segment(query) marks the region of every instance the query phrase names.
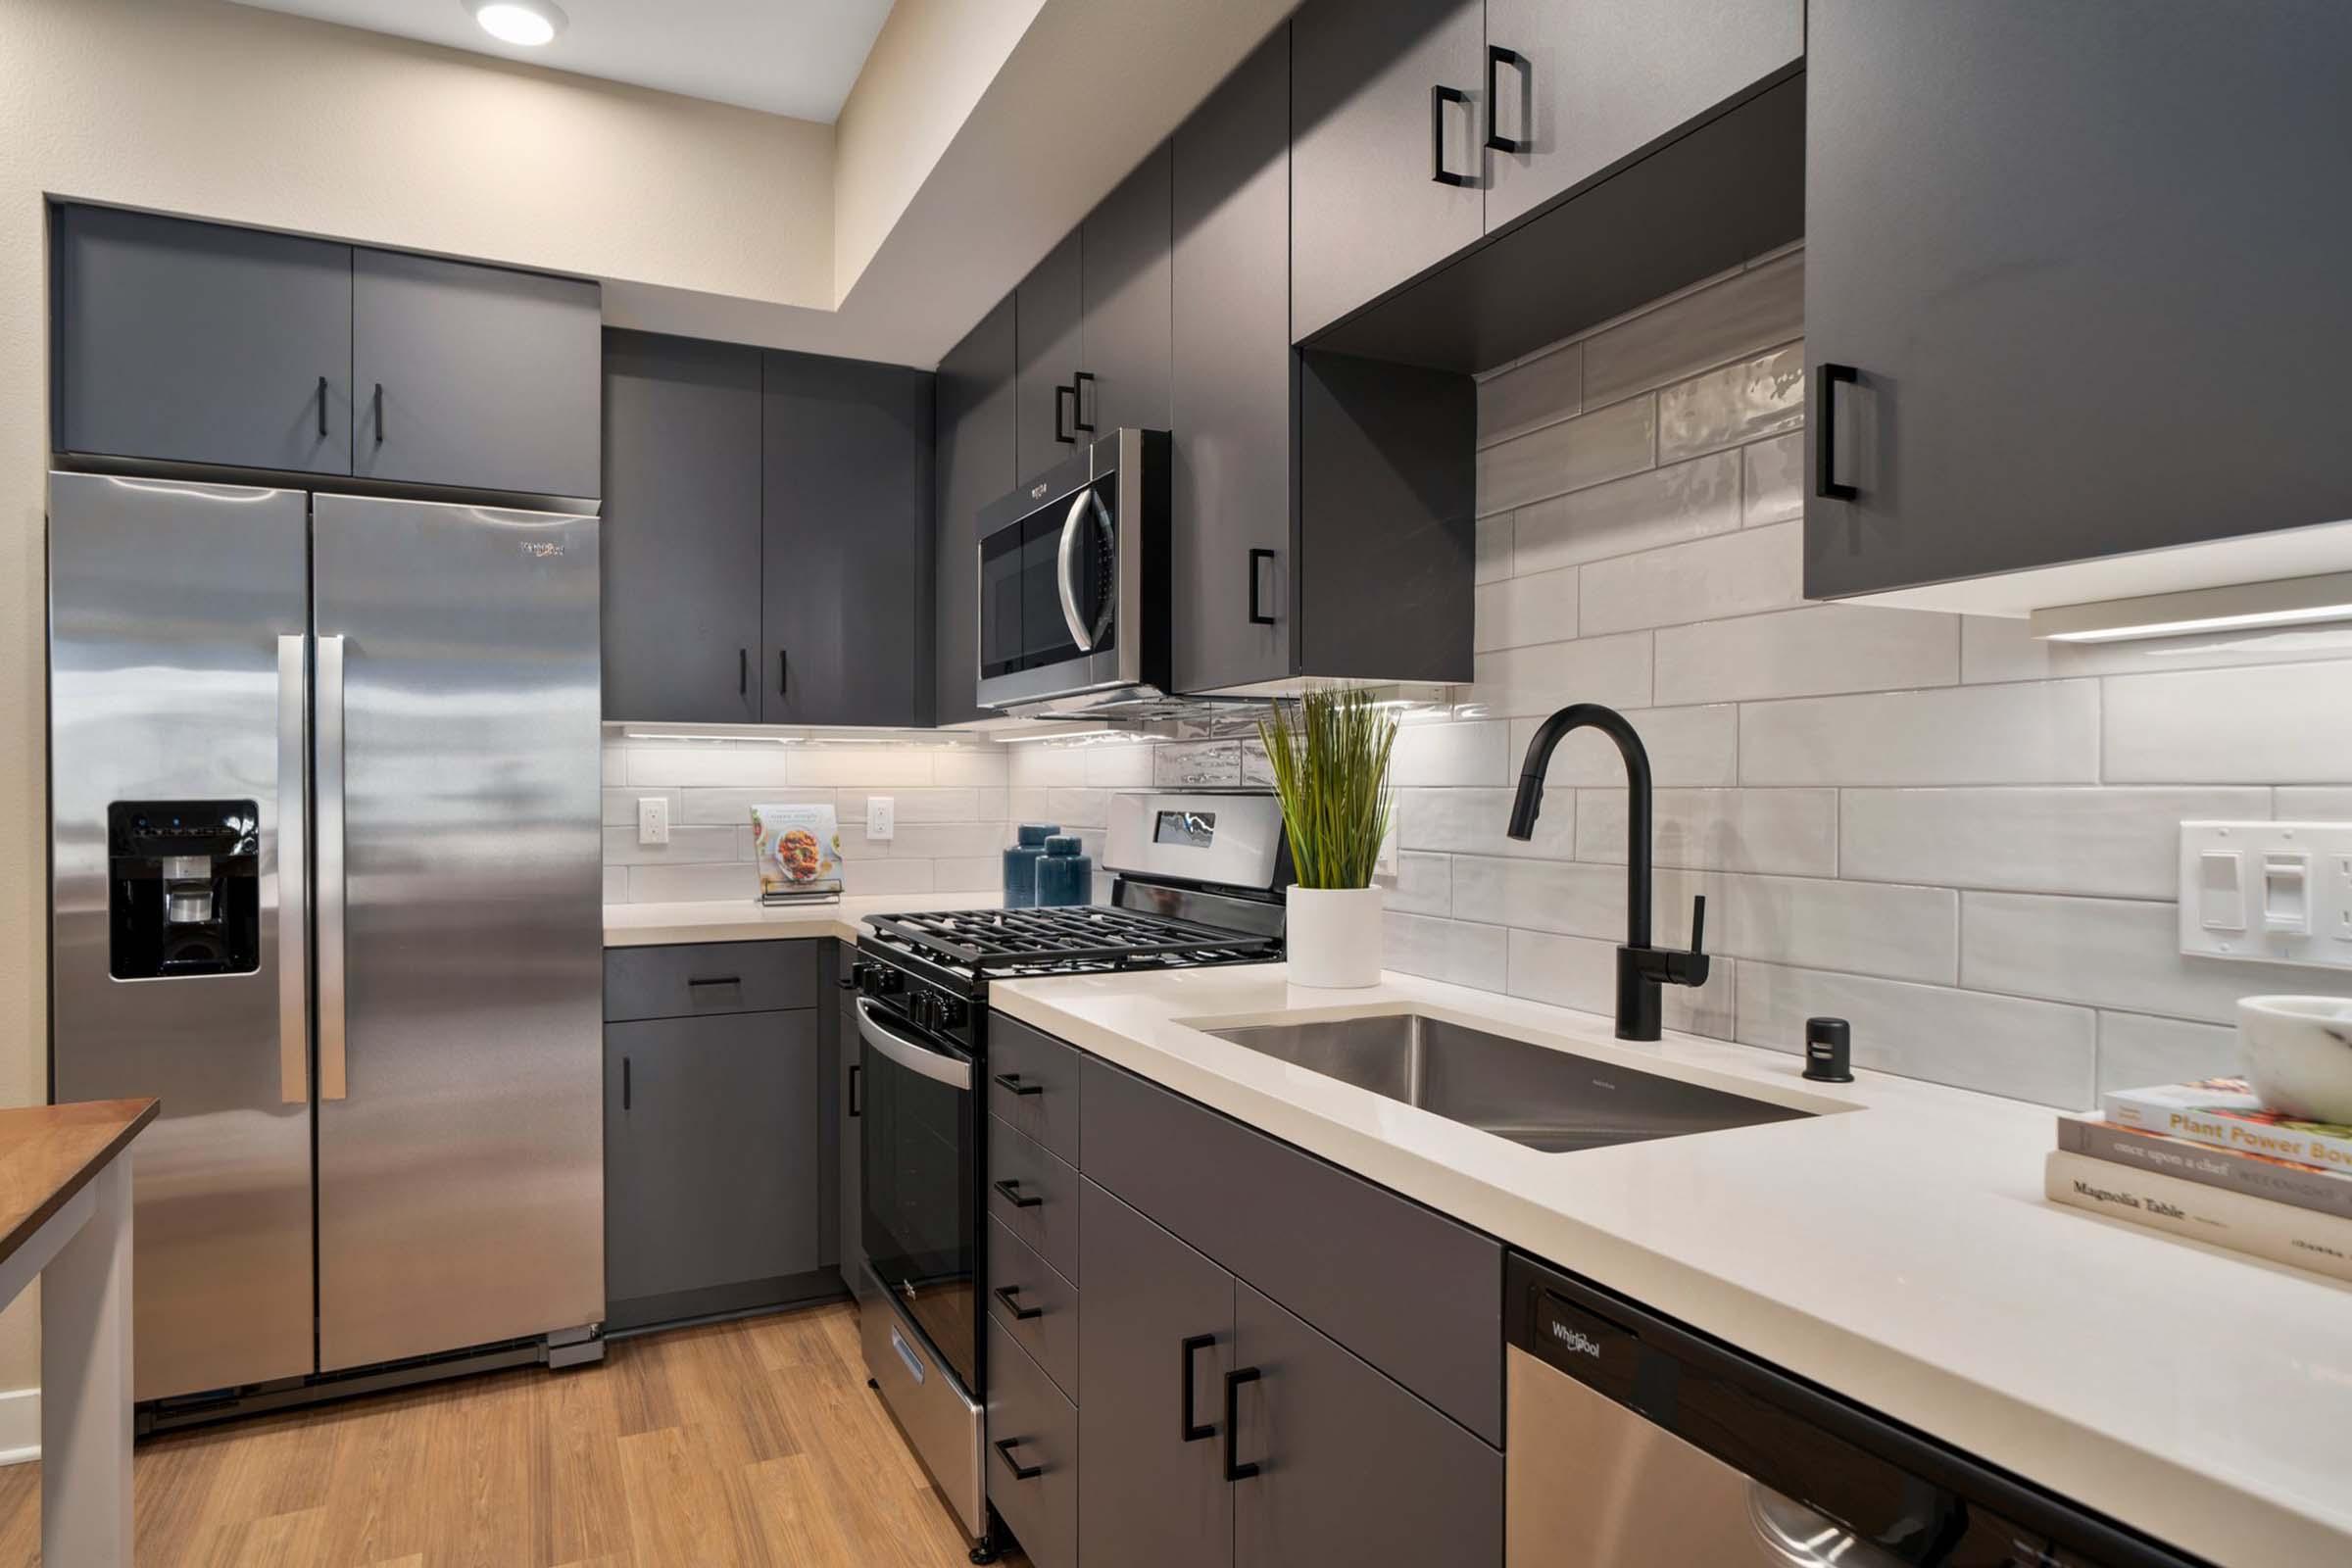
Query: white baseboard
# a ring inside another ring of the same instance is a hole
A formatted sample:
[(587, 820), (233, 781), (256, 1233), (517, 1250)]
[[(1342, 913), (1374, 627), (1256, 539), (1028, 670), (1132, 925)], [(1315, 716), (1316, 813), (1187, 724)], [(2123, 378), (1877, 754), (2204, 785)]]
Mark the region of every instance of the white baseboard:
[(0, 1466), (35, 1461), (40, 1457), (41, 1423), (39, 1387), (0, 1391)]

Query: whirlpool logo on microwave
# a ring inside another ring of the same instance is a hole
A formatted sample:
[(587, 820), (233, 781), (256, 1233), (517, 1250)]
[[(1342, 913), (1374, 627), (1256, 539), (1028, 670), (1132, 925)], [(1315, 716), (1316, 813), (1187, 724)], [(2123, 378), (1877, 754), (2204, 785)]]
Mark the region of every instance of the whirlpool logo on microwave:
[(1032, 487), (1030, 492), (1032, 499), (1041, 499), (1047, 495), (1051, 487), (1050, 482), (1042, 482)]

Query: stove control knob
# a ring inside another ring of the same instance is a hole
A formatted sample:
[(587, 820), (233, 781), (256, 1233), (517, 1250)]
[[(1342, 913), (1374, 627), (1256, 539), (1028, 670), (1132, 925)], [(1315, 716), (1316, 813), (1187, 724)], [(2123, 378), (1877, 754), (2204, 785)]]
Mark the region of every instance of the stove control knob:
[(966, 1021), (967, 1009), (962, 1001), (950, 997), (941, 996), (934, 999), (938, 1005), (939, 1017), (935, 1027), (943, 1030), (959, 1027)]
[(944, 1010), (941, 1000), (937, 995), (930, 993), (917, 993), (908, 999), (908, 1014), (916, 1026), (935, 1031), (941, 1026)]
[(885, 998), (905, 991), (905, 976), (895, 969), (876, 964), (861, 966), (858, 976), (860, 989), (865, 995)]

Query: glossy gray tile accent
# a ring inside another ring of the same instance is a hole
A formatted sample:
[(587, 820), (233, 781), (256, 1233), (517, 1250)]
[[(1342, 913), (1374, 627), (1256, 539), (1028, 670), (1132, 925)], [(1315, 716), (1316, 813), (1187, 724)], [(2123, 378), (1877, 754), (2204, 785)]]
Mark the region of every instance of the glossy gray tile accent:
[(1708, 620), (1785, 609), (1803, 604), (1801, 523), (1791, 522), (1766, 528), (1750, 529), (1593, 563), (1580, 568), (1581, 623), (1587, 635)]
[[(1510, 788), (1478, 788), (1399, 789), (1396, 796), (1398, 850), (1568, 860), (1574, 858), (1579, 791), (1555, 784), (1547, 788), (1533, 839), (1523, 844), (1505, 834), (1515, 791)], [(1453, 912), (1476, 917), (1481, 911), (1464, 907)]]
[(1964, 894), (1963, 984), (1976, 988), (2219, 1023), (2232, 1022), (2237, 998), (2264, 994), (2352, 995), (2352, 976), (2320, 969), (2186, 957), (2178, 953), (2176, 906), (2164, 903), (1987, 893)]
[(1513, 571), (1526, 575), (1732, 531), (1740, 526), (1740, 466), (1737, 453), (1722, 453), (1665, 466), (1524, 506), (1515, 515)]
[(1584, 345), (1572, 343), (1525, 361), (1509, 369), (1479, 381), (1477, 392), (1477, 428), (1482, 447), (1581, 412), (1584, 371)]
[(1236, 740), (1213, 742), (1165, 744), (1152, 749), (1152, 783), (1161, 789), (1177, 789), (1238, 786), (1241, 780), (1240, 743)]
[(1853, 1061), (1858, 1067), (2032, 1101), (2066, 1109), (2087, 1108), (2093, 1102), (2097, 1017), (2090, 1009), (1919, 984), (1742, 961), (1739, 967), (1737, 1039), (1744, 1043), (1794, 1054), (1802, 1052), (1806, 1018), (1821, 1015), (1845, 1017), (1853, 1027)]
[(2104, 680), (2105, 776), (2109, 782), (2228, 782), (2333, 785), (2352, 775), (2352, 661), (2115, 677)]
[(1740, 449), (1742, 464), (1742, 526), (1753, 527), (1801, 520), (1804, 513), (1802, 432), (1792, 432), (1747, 445)]
[[(1739, 710), (1733, 705), (1627, 710), (1626, 715), (1643, 742), (1656, 787), (1726, 787), (1738, 783), (1737, 758)], [(1574, 731), (1556, 748), (1546, 774), (1548, 784), (1605, 788), (1623, 784), (1627, 772), (1613, 743), (1595, 731)], [(1512, 756), (1522, 758), (1543, 718), (1531, 715), (1511, 721)]]
[(1650, 467), (1656, 459), (1656, 404), (1645, 396), (1554, 423), (1480, 451), (1477, 460), (1477, 506), (1481, 515), (1518, 508), (1535, 501)]
[(1801, 344), (1793, 344), (1767, 355), (1703, 374), (1657, 392), (1657, 461), (1665, 463), (1784, 431), (1801, 425), (1804, 408), (1804, 358)]
[[(1509, 995), (1583, 1010), (1608, 1018), (1614, 1015), (1617, 942), (1516, 929), (1509, 934)], [(1664, 1026), (1671, 1030), (1725, 1039), (1733, 1037), (1738, 960), (1720, 957), (1711, 963), (1708, 983), (1701, 988), (1668, 987), (1662, 993)]]
[(1451, 786), (1500, 785), (1516, 778), (1516, 763), (1510, 753), (1509, 725), (1491, 720), (1472, 722), (1412, 722), (1400, 726), (1392, 758), (1392, 782), (1398, 788)]
[(1951, 684), (1958, 676), (1957, 617), (1936, 613), (1846, 605), (1815, 605), (1773, 612), (1663, 629), (1658, 634), (1658, 702), (1664, 705), (1806, 696)]
[(2098, 1093), (2237, 1074), (2244, 1069), (2237, 1032), (2233, 1026), (2190, 1022), (2128, 1012), (2104, 1011), (2099, 1013)]
[(2177, 894), (2179, 823), (2187, 819), (2260, 819), (2271, 815), (2269, 792), (2259, 789), (2023, 788), (1850, 789), (1842, 792), (1838, 866), (1845, 878), (1939, 884), (1959, 888), (2169, 900)]
[(1751, 704), (1741, 708), (1740, 773), (1742, 784), (1931, 785), (2096, 782), (2099, 767), (2098, 682), (2082, 680), (2006, 686), (1965, 687)]
[(1803, 283), (1802, 255), (1797, 254), (1732, 275), (1718, 283), (1591, 335), (1584, 343), (1584, 396), (1589, 405), (1604, 404), (1793, 340), (1802, 332)]
[(1494, 715), (1544, 715), (1567, 700), (1592, 702), (1620, 708), (1638, 708), (1649, 705), (1651, 688), (1651, 635), (1645, 631), (1498, 651), (1475, 655), (1472, 697)]
[[(1652, 856), (1655, 864), (1697, 869), (1831, 877), (1838, 872), (1838, 792), (1827, 789), (1660, 789), (1653, 793)], [(1626, 857), (1627, 796), (1623, 788), (1579, 791), (1577, 854), (1581, 859), (1622, 864)]]
[(1384, 966), (1393, 970), (1494, 992), (1503, 991), (1507, 972), (1508, 933), (1501, 927), (1390, 910), (1384, 917)]
[(1566, 641), (1578, 636), (1579, 622), (1578, 568), (1572, 568), (1520, 576), (1475, 587), (1474, 650), (1481, 652)]

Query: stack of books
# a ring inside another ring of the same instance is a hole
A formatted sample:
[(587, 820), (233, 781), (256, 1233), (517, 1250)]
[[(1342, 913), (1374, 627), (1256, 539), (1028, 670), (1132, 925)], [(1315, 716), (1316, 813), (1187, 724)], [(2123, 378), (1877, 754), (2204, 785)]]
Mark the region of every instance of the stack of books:
[(2352, 1126), (2297, 1121), (2264, 1109), (2242, 1079), (2210, 1079), (2192, 1083), (2108, 1093), (2099, 1116), (2060, 1117), (2057, 1149), (2047, 1158), (2044, 1189), (2050, 1200), (2332, 1277), (2352, 1281)]

